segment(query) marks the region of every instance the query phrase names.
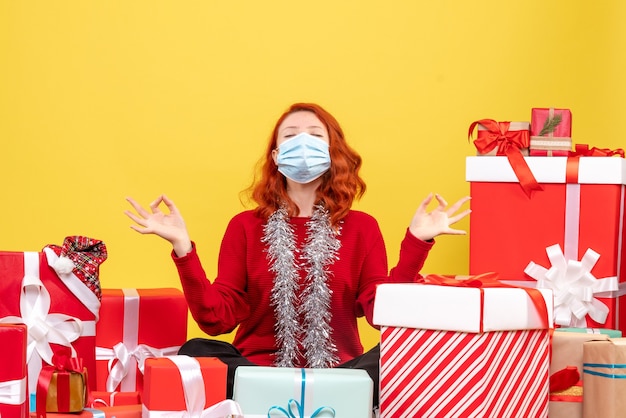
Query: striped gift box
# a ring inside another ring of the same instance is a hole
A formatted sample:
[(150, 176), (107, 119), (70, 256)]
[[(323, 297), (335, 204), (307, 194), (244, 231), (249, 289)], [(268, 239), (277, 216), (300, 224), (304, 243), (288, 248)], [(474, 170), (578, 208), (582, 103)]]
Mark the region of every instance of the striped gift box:
[(414, 417), (547, 417), (549, 396), (549, 360), (552, 295), (550, 291), (541, 291), (549, 312), (548, 325), (539, 316), (525, 290), (520, 288), (466, 288), (419, 284), (385, 284), (378, 287), (373, 321), (381, 327), (380, 418)]

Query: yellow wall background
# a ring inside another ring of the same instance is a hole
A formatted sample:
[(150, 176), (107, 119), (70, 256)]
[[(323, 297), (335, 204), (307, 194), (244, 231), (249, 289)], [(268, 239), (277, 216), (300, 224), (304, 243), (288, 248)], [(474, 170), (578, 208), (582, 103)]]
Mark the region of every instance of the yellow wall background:
[[(173, 198), (185, 217), (209, 275), (213, 277), (220, 238), (230, 217), (242, 209), (238, 193), (250, 183), (253, 168), (279, 115), (294, 101), (318, 101), (339, 119), (351, 144), (363, 155), (368, 192), (356, 207), (377, 216), (386, 239), (391, 264), (395, 263), (401, 238), (417, 205), (431, 190), (441, 193), (451, 202), (470, 192), (464, 178), (465, 158), (476, 150), (466, 139), (469, 123), (482, 118), (529, 121), (531, 107), (567, 107), (573, 111), (573, 142), (613, 148), (624, 147), (621, 124), (626, 96), (624, 1), (582, 2), (533, 0), (421, 1), (252, 1), (12, 1), (0, 1), (0, 171), (3, 181), (0, 210), (0, 250), (37, 251), (47, 244), (61, 244), (66, 235), (81, 234), (104, 240), (110, 257), (101, 267), (102, 287), (181, 287), (165, 241), (133, 232), (124, 213), (127, 195), (147, 204), (162, 192)], [(426, 263), (425, 272), (466, 274), (468, 270), (468, 237), (441, 237)], [(364, 345), (375, 345), (379, 335), (364, 324)], [(190, 319), (189, 337), (203, 335)], [(457, 226), (468, 229), (468, 219)]]

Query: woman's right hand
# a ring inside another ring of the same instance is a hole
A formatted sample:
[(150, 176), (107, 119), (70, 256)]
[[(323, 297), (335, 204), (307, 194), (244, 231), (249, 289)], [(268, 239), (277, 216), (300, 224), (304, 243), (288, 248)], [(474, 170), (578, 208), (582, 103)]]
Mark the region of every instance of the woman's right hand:
[[(178, 257), (182, 257), (191, 251), (192, 247), (191, 241), (184, 221), (180, 213), (174, 203), (164, 195), (161, 195), (150, 204), (150, 212), (144, 208), (132, 198), (128, 197), (126, 199), (133, 207), (137, 213), (127, 210), (123, 212), (137, 224), (131, 226), (132, 229), (142, 234), (154, 234), (168, 241), (172, 244), (174, 251)], [(159, 207), (161, 203), (165, 204), (170, 213), (163, 213)]]

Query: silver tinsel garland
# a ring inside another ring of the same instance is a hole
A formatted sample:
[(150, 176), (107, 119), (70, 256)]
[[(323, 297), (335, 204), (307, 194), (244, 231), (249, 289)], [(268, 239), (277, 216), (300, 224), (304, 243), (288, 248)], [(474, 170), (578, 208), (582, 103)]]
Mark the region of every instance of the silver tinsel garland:
[[(337, 349), (332, 339), (330, 304), (332, 292), (328, 285), (328, 267), (338, 259), (337, 253), (341, 245), (337, 236), (338, 232), (333, 230), (328, 212), (319, 204), (314, 209), (313, 215), (307, 223), (307, 234), (302, 251), (301, 264), (298, 260), (296, 244), (293, 228), (289, 223), (289, 217), (286, 209), (282, 208), (272, 214), (264, 228), (264, 235), (262, 242), (268, 245), (267, 256), (270, 263), (270, 269), (275, 275), (274, 285), (271, 295), (271, 302), (276, 314), (276, 323), (275, 328), (278, 347), (276, 365), (280, 367), (294, 367), (299, 353), (298, 342), (302, 343), (307, 366), (316, 368), (331, 367), (338, 364)], [(298, 298), (300, 269), (305, 269), (306, 277), (300, 299)], [(298, 318), (304, 319), (302, 325)]]

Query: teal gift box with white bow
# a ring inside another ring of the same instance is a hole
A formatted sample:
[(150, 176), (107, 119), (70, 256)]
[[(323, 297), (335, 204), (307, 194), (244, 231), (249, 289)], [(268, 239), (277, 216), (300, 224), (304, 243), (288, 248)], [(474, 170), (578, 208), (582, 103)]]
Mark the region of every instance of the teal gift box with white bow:
[(240, 406), (245, 418), (261, 417), (304, 418), (326, 418), (337, 417), (370, 418), (372, 413), (373, 382), (365, 370), (349, 369), (324, 369), (241, 366), (236, 369), (233, 398)]

